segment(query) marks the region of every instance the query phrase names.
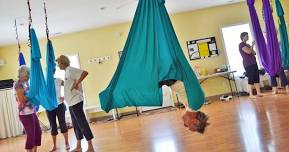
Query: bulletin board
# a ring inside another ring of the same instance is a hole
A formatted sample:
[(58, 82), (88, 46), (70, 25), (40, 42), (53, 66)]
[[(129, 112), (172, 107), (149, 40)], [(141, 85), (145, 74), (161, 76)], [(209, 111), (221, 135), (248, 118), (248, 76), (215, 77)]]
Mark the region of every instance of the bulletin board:
[(207, 58), (215, 56), (218, 56), (219, 54), (217, 46), (215, 37), (208, 37), (210, 38), (199, 39), (195, 40), (187, 41), (187, 46), (190, 60), (193, 60)]

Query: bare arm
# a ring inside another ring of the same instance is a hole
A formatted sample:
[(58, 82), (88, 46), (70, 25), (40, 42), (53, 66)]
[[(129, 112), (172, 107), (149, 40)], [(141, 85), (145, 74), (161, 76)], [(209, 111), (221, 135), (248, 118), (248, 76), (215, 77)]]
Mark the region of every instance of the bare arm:
[(80, 77), (73, 85), (71, 89), (71, 90), (75, 89), (78, 90), (79, 83), (80, 85), (81, 83), (84, 79), (85, 79), (88, 74), (88, 72), (87, 71), (83, 71)]
[(79, 79), (76, 84), (77, 84), (77, 86), (85, 79), (88, 74), (88, 72), (87, 71), (83, 71), (80, 78)]
[(242, 52), (243, 51), (248, 54), (251, 54), (256, 55), (256, 52), (254, 51), (255, 41), (252, 42), (252, 47), (245, 46), (242, 48)]
[(242, 49), (242, 51), (243, 51), (248, 54), (254, 54), (255, 56), (256, 53), (253, 48), (250, 48), (246, 46), (245, 45)]
[(24, 94), (24, 90), (22, 89), (16, 89), (15, 92), (16, 90), (16, 94), (18, 102), (23, 103), (27, 102), (27, 98)]

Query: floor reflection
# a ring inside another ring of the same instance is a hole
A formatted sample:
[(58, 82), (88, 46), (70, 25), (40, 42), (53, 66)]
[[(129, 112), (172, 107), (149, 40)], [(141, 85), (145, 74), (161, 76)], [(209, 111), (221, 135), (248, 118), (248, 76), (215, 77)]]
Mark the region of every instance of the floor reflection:
[[(271, 112), (270, 114), (270, 112), (266, 112), (267, 119), (269, 124), (269, 127), (270, 135), (274, 135), (272, 124)], [(275, 146), (276, 146), (274, 141), (272, 138), (268, 144), (267, 143), (267, 148), (269, 152), (276, 152)]]
[(153, 151), (156, 152), (177, 152), (177, 147), (176, 143), (173, 138), (163, 138), (161, 139), (157, 139), (153, 141)]
[(262, 144), (259, 129), (260, 131), (260, 129), (257, 123), (256, 112), (255, 107), (251, 104), (244, 104), (246, 105), (241, 105), (243, 106), (239, 112), (240, 125), (242, 140), (245, 146), (245, 150), (248, 152), (263, 152)]

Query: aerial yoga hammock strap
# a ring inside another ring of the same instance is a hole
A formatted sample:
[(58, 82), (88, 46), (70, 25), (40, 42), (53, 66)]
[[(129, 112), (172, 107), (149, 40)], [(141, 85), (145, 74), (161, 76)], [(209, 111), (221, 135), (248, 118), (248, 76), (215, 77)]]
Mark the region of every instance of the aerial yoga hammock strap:
[(44, 77), (40, 60), (41, 58), (41, 54), (37, 37), (35, 31), (31, 26), (32, 20), (31, 16), (31, 12), (29, 0), (28, 0), (29, 14), (29, 27), (30, 27), (29, 31), (29, 35), (31, 50), (31, 60), (30, 81), (30, 88), (29, 93), (27, 96), (30, 102), (35, 105), (38, 106), (38, 105), (42, 105), (45, 109), (50, 111), (58, 107), (57, 102), (50, 97), (52, 96), (49, 96), (47, 87), (45, 81)]
[(270, 65), (268, 70), (269, 75), (274, 76), (280, 72), (281, 68), (281, 55), (280, 46), (278, 40), (276, 29), (272, 13), (273, 13), (273, 10), (270, 4), (269, 0), (263, 0), (264, 19), (265, 23), (266, 30), (267, 46), (267, 52), (271, 60), (270, 59), (269, 65)]
[(21, 51), (21, 45), (20, 45), (18, 32), (17, 21), (15, 17), (14, 27), (15, 29), (17, 43), (18, 47), (18, 58), (19, 66), (24, 65), (26, 65), (25, 59), (23, 53)]
[(159, 82), (171, 79), (183, 81), (188, 98), (189, 107), (197, 111), (204, 104), (204, 94), (198, 81), (180, 46), (169, 17), (164, 5), (165, 1), (163, 0), (140, 0), (138, 4), (131, 28), (119, 63), (116, 71), (111, 81), (106, 89), (102, 91), (99, 95), (102, 109), (107, 112), (114, 108), (119, 108), (127, 106), (162, 106), (162, 91), (159, 87)]
[(281, 46), (282, 65), (283, 68), (288, 69), (289, 67), (289, 43), (287, 30), (286, 23), (284, 17), (284, 11), (281, 3), (280, 0), (275, 0), (276, 11), (279, 19), (278, 25), (279, 23), (279, 30)]

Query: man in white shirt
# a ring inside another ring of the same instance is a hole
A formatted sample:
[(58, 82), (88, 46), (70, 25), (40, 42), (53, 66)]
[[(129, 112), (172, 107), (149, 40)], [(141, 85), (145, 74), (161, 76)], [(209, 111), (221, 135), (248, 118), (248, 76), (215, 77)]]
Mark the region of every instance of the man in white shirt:
[(92, 143), (93, 135), (90, 128), (85, 116), (83, 109), (83, 92), (82, 88), (81, 83), (85, 78), (88, 74), (88, 72), (70, 66), (70, 62), (67, 56), (62, 55), (56, 60), (58, 64), (58, 65), (61, 70), (65, 70), (64, 91), (64, 96), (65, 100), (69, 107), (70, 115), (71, 113), (72, 122), (74, 129), (75, 135), (77, 139), (77, 145), (75, 149), (71, 151), (74, 152), (80, 152), (82, 151), (81, 142), (84, 136), (88, 142), (88, 148), (87, 152), (94, 152), (93, 146)]

